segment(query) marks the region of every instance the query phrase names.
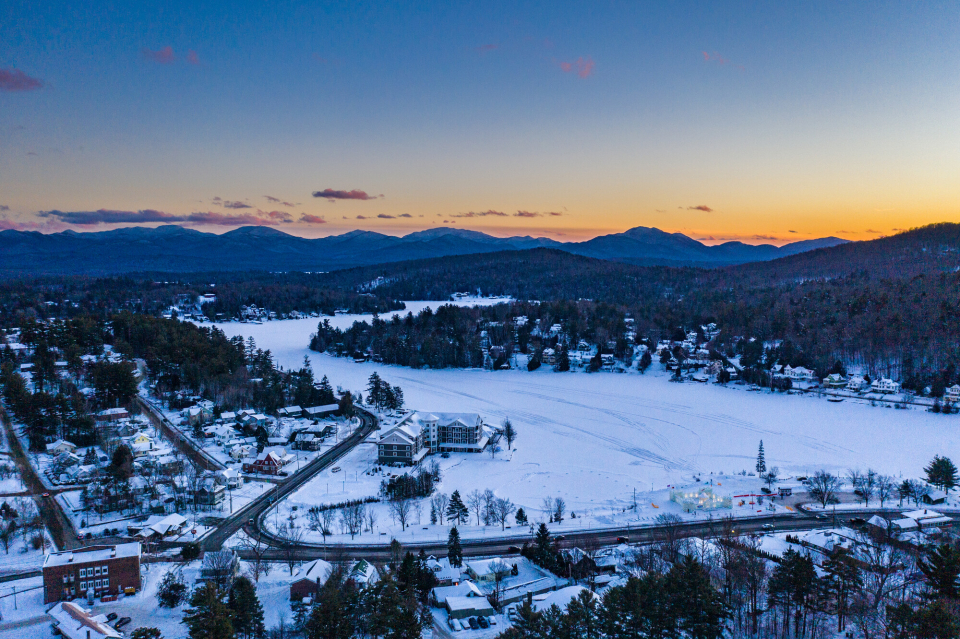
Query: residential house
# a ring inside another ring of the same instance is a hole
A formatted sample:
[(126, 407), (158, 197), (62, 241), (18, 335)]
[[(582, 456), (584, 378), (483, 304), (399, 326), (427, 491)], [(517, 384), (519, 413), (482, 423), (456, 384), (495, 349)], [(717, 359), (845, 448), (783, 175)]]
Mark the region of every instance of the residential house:
[(478, 582), (495, 582), (498, 576), (503, 577), (511, 573), (515, 566), (500, 558), (475, 560), (464, 562), (464, 567), (468, 575), (474, 580)]
[(129, 412), (124, 408), (109, 408), (101, 411), (97, 413), (96, 420), (100, 422), (113, 422), (129, 418)]
[(239, 573), (239, 556), (233, 550), (222, 550), (220, 551), (211, 551), (204, 553), (197, 582), (214, 581), (231, 585)]
[(278, 475), (287, 461), (289, 456), (281, 449), (266, 449), (256, 458), (245, 462), (242, 467), (243, 472), (256, 474), (273, 475)]
[(59, 438), (56, 442), (46, 445), (46, 452), (49, 454), (58, 455), (62, 453), (73, 453), (77, 448), (77, 446), (71, 442)]
[(899, 383), (887, 378), (882, 378), (874, 381), (871, 385), (871, 390), (875, 392), (884, 393), (899, 393), (901, 386)]
[(427, 560), (427, 566), (433, 573), (437, 581), (438, 586), (445, 586), (454, 585), (460, 582), (461, 572), (459, 568), (451, 566), (447, 558), (437, 559), (431, 555)]
[(846, 385), (846, 389), (849, 391), (858, 392), (863, 391), (868, 385), (864, 377), (859, 375), (852, 375), (849, 379)]
[(445, 607), (447, 597), (453, 596), (464, 597), (478, 597), (483, 598), (484, 594), (474, 583), (468, 580), (464, 580), (458, 584), (445, 586), (439, 586), (432, 589), (430, 595), (431, 602), (438, 607)]
[(954, 385), (946, 389), (943, 398), (944, 402), (955, 403), (960, 401), (960, 385), (954, 384)]
[(294, 442), (294, 448), (300, 450), (314, 451), (319, 449), (322, 445), (322, 441), (318, 436), (313, 433), (304, 432), (300, 432), (296, 434)]
[(148, 540), (161, 540), (166, 538), (178, 536), (182, 534), (187, 524), (186, 518), (178, 514), (174, 513), (166, 516), (159, 515), (151, 516), (143, 525), (134, 525), (128, 526), (128, 531), (131, 535), (135, 535)]
[(46, 613), (53, 619), (52, 625), (54, 632), (68, 639), (114, 639), (122, 636), (118, 631), (108, 625), (106, 615), (101, 614), (95, 615), (91, 611), (73, 602), (59, 602)]
[(568, 604), (575, 599), (580, 597), (583, 592), (589, 593), (592, 599), (599, 601), (600, 597), (595, 593), (584, 587), (579, 585), (574, 585), (561, 588), (555, 591), (540, 594), (532, 597), (532, 607), (537, 612), (543, 612), (555, 605), (562, 611), (566, 611)]
[(209, 476), (202, 479), (199, 484), (194, 493), (195, 502), (199, 505), (210, 507), (214, 507), (219, 505), (224, 501), (226, 494), (226, 486), (217, 482), (215, 477)]
[(814, 371), (801, 366), (793, 367), (787, 365), (783, 371), (783, 375), (795, 381), (813, 381), (816, 379)]
[(294, 406), (289, 406), (278, 409), (278, 415), (281, 417), (300, 417), (303, 411), (301, 407), (296, 405), (292, 405)]
[(333, 568), (331, 564), (321, 559), (317, 559), (302, 566), (293, 577), (290, 586), (290, 601), (302, 600), (306, 597), (315, 597), (331, 575)]
[(236, 489), (242, 487), (244, 483), (244, 479), (241, 473), (234, 468), (227, 468), (218, 472), (216, 478), (217, 482), (225, 486), (229, 489)]
[(365, 560), (361, 559), (354, 563), (348, 574), (347, 579), (352, 581), (358, 586), (362, 588), (375, 583), (379, 580), (379, 574), (375, 566)]
[(227, 423), (236, 421), (237, 415), (235, 412), (228, 411), (220, 413), (220, 419)]
[(85, 595), (92, 590), (95, 596), (116, 595), (130, 587), (141, 589), (140, 570), (141, 546), (138, 541), (124, 544), (90, 546), (69, 551), (53, 552), (45, 557), (43, 566), (44, 604)]
[(462, 619), (479, 616), (491, 616), (496, 614), (488, 600), (484, 597), (448, 596), (445, 599), (445, 605), (449, 618), (456, 619)]
[(327, 405), (316, 406), (303, 409), (304, 416), (313, 419), (318, 419), (332, 415), (339, 411), (339, 404), (329, 404)]
[(832, 373), (822, 379), (822, 385), (827, 388), (834, 389), (842, 389), (847, 387), (848, 383), (847, 379), (838, 373)]

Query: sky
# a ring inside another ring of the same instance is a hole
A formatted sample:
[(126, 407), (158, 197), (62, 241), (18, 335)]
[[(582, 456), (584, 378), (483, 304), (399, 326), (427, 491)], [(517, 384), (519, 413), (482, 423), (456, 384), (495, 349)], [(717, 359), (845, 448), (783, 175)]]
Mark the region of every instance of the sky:
[(259, 3), (101, 2), (0, 2), (0, 229), (95, 231), (133, 225), (179, 224), (215, 233), (257, 223), (310, 238), (360, 229), (399, 234), (446, 225), (504, 236), (529, 234), (573, 241), (647, 225), (714, 243), (729, 240), (778, 243), (830, 235), (863, 240), (938, 221), (960, 221), (960, 7), (954, 2), (893, 3), (645, 2)]

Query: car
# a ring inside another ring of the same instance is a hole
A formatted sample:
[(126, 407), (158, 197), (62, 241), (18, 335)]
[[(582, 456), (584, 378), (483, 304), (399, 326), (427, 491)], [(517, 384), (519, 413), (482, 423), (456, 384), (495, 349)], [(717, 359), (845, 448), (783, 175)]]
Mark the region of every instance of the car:
[(767, 531), (773, 531), (774, 529), (774, 525), (770, 523), (767, 523), (762, 525), (762, 530)]
[(563, 535), (558, 535), (554, 538), (555, 542), (561, 542), (565, 540), (567, 538)]
[(45, 492), (41, 494), (43, 498), (49, 498), (51, 493)]
[(825, 516), (821, 514), (818, 514), (814, 517), (818, 520), (825, 520), (826, 518)]
[(481, 616), (477, 618), (478, 625), (479, 623), (480, 628), (485, 629), (489, 627), (489, 624), (486, 618), (482, 616)]
[(111, 612), (106, 615), (106, 618), (107, 622), (111, 622), (118, 617), (117, 613), (113, 612)]
[(854, 517), (849, 520), (850, 524), (859, 526), (864, 525), (866, 524), (866, 520), (864, 518), (860, 517)]
[(457, 629), (456, 625), (456, 621), (453, 617), (448, 617), (447, 622), (450, 629), (456, 631)]
[(129, 624), (131, 621), (131, 617), (122, 617), (114, 624), (114, 628), (118, 630)]
[(331, 469), (332, 474), (333, 473), (336, 473), (341, 471), (341, 468), (338, 466), (336, 466)]
[(442, 458), (449, 458), (450, 456), (449, 452), (444, 452), (440, 454)]
[(469, 617), (468, 621), (470, 628), (474, 630), (479, 629), (480, 626), (476, 617)]
[(507, 548), (507, 553), (510, 554), (516, 554), (520, 553), (520, 549), (518, 546), (512, 545)]
[(495, 616), (491, 616), (489, 617), (488, 618), (488, 623), (492, 626), (496, 626), (497, 624)]
[(618, 536), (617, 538), (617, 542), (623, 544), (628, 543), (629, 541), (628, 537), (622, 536)]

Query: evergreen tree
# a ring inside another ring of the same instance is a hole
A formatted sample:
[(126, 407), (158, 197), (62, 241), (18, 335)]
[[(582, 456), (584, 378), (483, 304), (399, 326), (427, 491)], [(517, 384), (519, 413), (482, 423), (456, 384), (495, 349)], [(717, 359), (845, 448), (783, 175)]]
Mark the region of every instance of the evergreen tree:
[(355, 636), (355, 624), (348, 612), (347, 603), (337, 579), (332, 578), (321, 588), (304, 627), (305, 634), (308, 639), (350, 639)]
[(521, 506), (517, 511), (515, 515), (515, 519), (517, 524), (522, 526), (527, 524), (528, 520), (524, 510)]
[(918, 567), (924, 576), (932, 592), (937, 596), (950, 599), (956, 599), (960, 594), (960, 549), (947, 544), (942, 544), (927, 551), (924, 556), (920, 557), (917, 563)]
[(185, 599), (187, 588), (183, 581), (179, 571), (171, 570), (166, 573), (160, 583), (157, 590), (158, 605), (161, 607), (174, 608), (180, 605)]
[(689, 554), (672, 567), (666, 578), (666, 596), (672, 598), (672, 606), (676, 611), (677, 619), (676, 623), (683, 636), (701, 639), (720, 639), (724, 633), (724, 622), (727, 615), (721, 595), (711, 584), (709, 576), (703, 566)]
[(331, 384), (327, 376), (325, 374), (318, 385), (319, 399), (321, 404), (326, 405), (336, 403), (336, 398)]
[(161, 631), (157, 628), (153, 627), (140, 627), (132, 631), (129, 639), (163, 639)]
[(758, 475), (763, 475), (766, 471), (765, 455), (764, 450), (763, 442), (761, 439), (759, 446), (759, 448), (756, 465), (756, 471)]
[(464, 503), (458, 490), (455, 490), (451, 496), (446, 509), (446, 517), (448, 521), (456, 521), (458, 525), (463, 523), (464, 520), (469, 518), (469, 510)]
[(556, 359), (555, 371), (560, 372), (566, 372), (570, 370), (570, 364), (568, 346), (567, 348), (566, 342), (562, 342), (559, 347), (558, 353)]
[(231, 610), (223, 603), (219, 590), (213, 582), (206, 582), (195, 590), (191, 598), (191, 608), (187, 609), (183, 618), (183, 622), (189, 629), (189, 635), (191, 639), (233, 639), (235, 635), (231, 619)]
[(649, 349), (643, 352), (640, 358), (638, 365), (638, 368), (642, 374), (647, 370), (652, 363), (652, 358)]
[(847, 549), (837, 545), (823, 564), (823, 569), (827, 573), (825, 585), (829, 596), (833, 604), (833, 611), (837, 618), (837, 629), (840, 633), (845, 629), (846, 621), (852, 597), (864, 585), (860, 569)]
[(87, 450), (84, 456), (83, 461), (83, 465), (94, 465), (97, 461), (95, 450), (91, 445)]
[(391, 408), (395, 410), (401, 410), (404, 405), (404, 400), (403, 393), (402, 389), (398, 386), (392, 386), (392, 404)]
[(240, 576), (234, 582), (230, 589), (227, 606), (232, 612), (231, 620), (237, 636), (243, 639), (263, 639), (266, 632), (263, 619), (263, 610), (254, 586), (246, 576)]
[(926, 474), (928, 483), (929, 483), (944, 491), (948, 491), (957, 486), (958, 480), (958, 473), (957, 468), (949, 458), (936, 455), (930, 463), (924, 470)]
[(383, 390), (384, 382), (375, 370), (368, 378), (367, 395), (367, 402), (378, 410), (381, 409), (383, 402)]
[(462, 549), (459, 532), (456, 526), (451, 528), (449, 533), (447, 545), (448, 553), (448, 560), (451, 566), (459, 568), (462, 564)]

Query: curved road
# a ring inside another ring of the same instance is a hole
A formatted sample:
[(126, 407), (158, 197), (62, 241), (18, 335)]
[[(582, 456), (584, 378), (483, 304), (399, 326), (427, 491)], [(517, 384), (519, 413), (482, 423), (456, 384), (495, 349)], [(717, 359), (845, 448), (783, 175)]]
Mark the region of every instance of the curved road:
[(377, 428), (377, 421), (373, 414), (355, 406), (356, 415), (361, 419), (361, 426), (354, 433), (332, 448), (310, 462), (298, 472), (249, 503), (218, 525), (217, 529), (202, 540), (201, 545), (204, 551), (219, 550), (225, 541), (243, 527), (247, 529), (248, 534), (252, 532), (246, 523), (251, 520), (255, 522), (277, 502), (298, 489), (315, 475), (344, 456)]

